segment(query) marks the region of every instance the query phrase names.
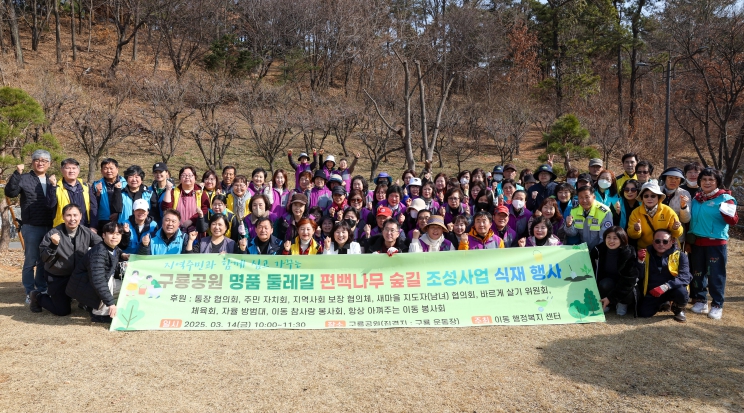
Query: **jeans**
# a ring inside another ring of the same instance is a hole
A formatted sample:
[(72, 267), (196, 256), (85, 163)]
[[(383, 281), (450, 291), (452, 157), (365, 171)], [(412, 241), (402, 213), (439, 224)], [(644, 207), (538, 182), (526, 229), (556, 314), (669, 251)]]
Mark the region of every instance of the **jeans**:
[(660, 296), (659, 297), (655, 297), (649, 293), (644, 296), (638, 310), (638, 317), (651, 317), (656, 314), (663, 303), (671, 301), (679, 307), (685, 307), (689, 299), (688, 291), (686, 286), (681, 286), (669, 290)]
[[(34, 290), (44, 292), (47, 288), (46, 274), (44, 268), (44, 264), (41, 260), (40, 255), (40, 244), (46, 234), (51, 228), (26, 224), (22, 224), (21, 231), (25, 245), (24, 262), (22, 272), (22, 281), (27, 295)], [(34, 266), (36, 270), (34, 275)]]
[(691, 254), (691, 268), (693, 279), (690, 287), (692, 298), (698, 301), (707, 301), (707, 293), (710, 292), (713, 306), (722, 307), (724, 302), (724, 294), (726, 279), (727, 249), (727, 244), (719, 246), (693, 246)]
[[(598, 282), (598, 291), (600, 295), (600, 298), (604, 298), (608, 296), (615, 288), (616, 284), (617, 284), (615, 280), (609, 277), (605, 277)], [(628, 305), (633, 303), (633, 293), (632, 291), (625, 297), (620, 297), (619, 303)], [(617, 302), (611, 302), (611, 304), (617, 304)]]

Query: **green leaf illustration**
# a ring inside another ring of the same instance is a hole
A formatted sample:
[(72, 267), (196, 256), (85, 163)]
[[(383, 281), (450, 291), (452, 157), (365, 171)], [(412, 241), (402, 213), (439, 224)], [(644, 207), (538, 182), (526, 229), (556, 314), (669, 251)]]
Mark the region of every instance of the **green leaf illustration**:
[(139, 301), (130, 301), (125, 309), (117, 311), (117, 315), (121, 321), (125, 324), (125, 328), (128, 329), (130, 325), (143, 318), (145, 314), (144, 311), (139, 310)]
[(600, 304), (595, 295), (592, 291), (587, 288), (584, 294), (584, 304), (588, 310), (593, 314), (590, 315), (596, 315), (595, 313), (601, 310)]
[(568, 311), (570, 315), (582, 321), (589, 313), (589, 309), (581, 302), (579, 300), (575, 300), (574, 302), (570, 304)]

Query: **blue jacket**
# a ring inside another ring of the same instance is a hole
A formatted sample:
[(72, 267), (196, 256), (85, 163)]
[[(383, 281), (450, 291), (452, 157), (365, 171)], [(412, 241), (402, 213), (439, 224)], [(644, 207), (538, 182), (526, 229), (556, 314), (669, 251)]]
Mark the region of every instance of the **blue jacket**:
[(171, 239), (170, 243), (167, 243), (161, 229), (154, 238), (152, 238), (149, 246), (140, 245), (138, 249), (138, 255), (170, 255), (181, 254), (184, 249), (185, 242), (188, 242), (188, 237), (182, 232), (178, 230)]
[[(124, 188), (122, 191), (122, 211), (119, 215), (118, 223), (123, 223), (128, 222), (133, 213), (133, 204), (135, 200), (131, 196), (130, 192)], [(141, 186), (140, 190), (135, 194), (135, 198), (139, 199), (143, 199), (150, 204), (151, 198), (153, 193), (150, 188), (145, 186)]]
[[(99, 221), (107, 221), (112, 212), (110, 203), (109, 198), (106, 191), (106, 183), (104, 178), (101, 178), (93, 183), (94, 191), (99, 183), (103, 186), (103, 191), (98, 199), (99, 204), (98, 207), (98, 213)], [(120, 180), (122, 187), (122, 191), (127, 185), (127, 181), (122, 177), (118, 175), (119, 182)], [(125, 220), (129, 217), (127, 216)], [(96, 192), (98, 197), (97, 190)]]
[(701, 194), (696, 195), (695, 199), (691, 202), (691, 212), (692, 218), (690, 222), (690, 233), (696, 236), (713, 239), (728, 240), (729, 224), (725, 222), (719, 209), (721, 204), (730, 200), (737, 201), (729, 194), (724, 192), (709, 200), (703, 201)]
[[(269, 241), (268, 249), (266, 255), (281, 255), (283, 248), (282, 241), (272, 235)], [(255, 242), (256, 238), (250, 239), (247, 249), (247, 254), (259, 255), (260, 253), (257, 246)]]
[(127, 222), (130, 228), (129, 237), (123, 236), (119, 247), (122, 248), (124, 253), (137, 254), (141, 243), (141, 239), (145, 234), (149, 234), (151, 238), (155, 238), (158, 227), (157, 223), (150, 217), (147, 218), (144, 224), (142, 231), (140, 233), (138, 226), (135, 222), (133, 215)]

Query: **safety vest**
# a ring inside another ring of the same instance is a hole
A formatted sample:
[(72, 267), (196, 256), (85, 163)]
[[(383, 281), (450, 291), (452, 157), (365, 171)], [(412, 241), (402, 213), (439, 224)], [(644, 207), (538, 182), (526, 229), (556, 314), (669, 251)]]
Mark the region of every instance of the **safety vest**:
[[(668, 257), (668, 269), (670, 273), (673, 277), (678, 277), (678, 272), (680, 252), (681, 251), (677, 250)], [(645, 296), (647, 292), (648, 286), (648, 282), (649, 264), (650, 260), (649, 257), (646, 257), (645, 262), (645, 274), (643, 294)]]
[[(237, 214), (235, 207), (235, 198), (236, 196), (231, 193), (232, 194), (228, 194), (227, 199), (227, 208)], [(242, 217), (245, 217), (251, 214), (249, 210), (248, 205), (250, 203), (251, 197), (249, 196), (246, 201)]]
[[(54, 221), (53, 226), (57, 226), (64, 223), (62, 212), (64, 207), (71, 203), (70, 197), (67, 189), (64, 188), (64, 184), (60, 183), (57, 187), (56, 191), (57, 201), (57, 209)], [(87, 185), (83, 184), (82, 180), (78, 178), (78, 182), (82, 185), (87, 218), (89, 225), (90, 223), (90, 202), (89, 189)]]
[(571, 215), (574, 221), (573, 225), (578, 230), (583, 230), (586, 224), (589, 227), (590, 231), (600, 231), (602, 222), (609, 211), (608, 207), (596, 201), (594, 202), (586, 218), (585, 218), (583, 213), (584, 211), (580, 205), (571, 210)]
[(319, 246), (315, 239), (311, 239), (310, 244), (307, 249), (305, 254), (300, 251), (300, 241), (298, 236), (290, 248), (290, 255), (315, 255), (318, 254)]

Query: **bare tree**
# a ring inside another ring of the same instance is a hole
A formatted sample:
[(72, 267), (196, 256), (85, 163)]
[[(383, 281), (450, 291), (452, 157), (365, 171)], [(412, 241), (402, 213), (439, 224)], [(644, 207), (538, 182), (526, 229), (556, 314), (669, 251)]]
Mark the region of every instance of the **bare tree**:
[(80, 148), (89, 158), (88, 182), (93, 182), (99, 159), (116, 143), (120, 143), (135, 132), (137, 128), (129, 115), (122, 110), (122, 106), (129, 97), (128, 93), (119, 93), (106, 103), (96, 103), (92, 102), (81, 105), (73, 110), (70, 114), (71, 122), (69, 130), (73, 133)]
[(373, 179), (378, 169), (381, 162), (389, 155), (403, 149), (400, 135), (405, 133), (403, 126), (399, 126), (397, 131), (393, 131), (379, 116), (373, 115), (367, 115), (361, 131), (357, 135), (363, 146), (366, 157), (371, 161), (369, 180)]
[(139, 87), (143, 99), (148, 105), (140, 110), (141, 118), (145, 124), (143, 128), (146, 133), (146, 140), (160, 155), (163, 162), (167, 163), (179, 148), (183, 135), (183, 124), (194, 112), (186, 107), (185, 97), (187, 92), (188, 84), (176, 82), (166, 78), (158, 79), (154, 78), (145, 80)]
[(349, 151), (347, 147), (349, 140), (360, 125), (363, 119), (363, 111), (350, 100), (345, 100), (339, 102), (332, 110), (330, 121), (331, 130), (336, 140), (342, 148), (344, 156), (349, 156)]
[(49, 133), (53, 133), (53, 127), (60, 119), (63, 114), (67, 113), (67, 107), (80, 98), (82, 93), (79, 86), (67, 77), (56, 76), (49, 71), (43, 70), (38, 77), (41, 81), (36, 84), (36, 90), (32, 93), (44, 110), (46, 120), (42, 127), (43, 131)]
[(230, 84), (225, 79), (209, 77), (202, 77), (192, 82), (190, 97), (191, 105), (197, 108), (198, 114), (196, 125), (190, 132), (191, 137), (197, 145), (205, 161), (207, 168), (214, 170), (223, 169), (223, 159), (233, 143), (238, 137), (235, 120), (225, 114), (220, 113), (230, 101), (232, 97)]
[(16, 11), (16, 2), (12, 0), (5, 0), (5, 9), (6, 9), (10, 26), (11, 41), (13, 42), (15, 51), (16, 61), (19, 67), (23, 68), (24, 64), (23, 53), (20, 37), (18, 23), (18, 19)]
[(157, 17), (162, 34), (161, 38), (171, 62), (175, 73), (179, 79), (188, 71), (192, 64), (203, 57), (208, 48), (210, 39), (214, 36), (215, 22), (218, 12), (214, 6), (214, 1), (208, 0), (178, 0), (168, 2), (162, 11)]
[(248, 139), (251, 152), (267, 162), (270, 170), (273, 174), (275, 161), (285, 153), (293, 139), (303, 132), (302, 128), (298, 126), (295, 117), (295, 109), (291, 104), (291, 96), (284, 90), (278, 90), (258, 89), (241, 95), (239, 113), (240, 117), (248, 124)]
[(116, 46), (113, 60), (109, 70), (113, 74), (120, 63), (123, 47), (130, 43), (135, 37), (142, 26), (168, 2), (168, 0), (109, 0), (109, 16), (115, 27), (117, 35)]

